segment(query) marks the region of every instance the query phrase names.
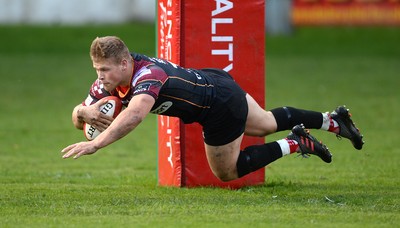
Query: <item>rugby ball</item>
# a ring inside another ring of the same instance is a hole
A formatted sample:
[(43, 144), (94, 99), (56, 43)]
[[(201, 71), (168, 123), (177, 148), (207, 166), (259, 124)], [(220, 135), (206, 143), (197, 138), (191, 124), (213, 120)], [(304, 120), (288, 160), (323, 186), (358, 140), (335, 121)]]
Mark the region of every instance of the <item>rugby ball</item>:
[[(111, 116), (114, 118), (121, 112), (122, 108), (122, 103), (120, 99), (118, 97), (114, 96), (108, 96), (103, 98), (98, 101), (99, 102), (106, 100), (108, 101), (104, 105), (100, 106), (100, 112), (109, 116)], [(83, 129), (86, 139), (90, 141), (96, 138), (101, 132), (94, 127), (89, 124), (85, 123), (84, 124)]]

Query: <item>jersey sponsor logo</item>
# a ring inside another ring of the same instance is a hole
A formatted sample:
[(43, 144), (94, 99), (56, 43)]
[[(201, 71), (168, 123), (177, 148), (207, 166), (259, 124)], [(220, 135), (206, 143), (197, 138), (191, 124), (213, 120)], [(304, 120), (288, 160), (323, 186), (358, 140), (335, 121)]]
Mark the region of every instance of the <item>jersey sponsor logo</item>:
[(135, 87), (134, 94), (137, 94), (141, 92), (149, 91), (151, 86), (151, 83), (142, 83)]
[(151, 111), (151, 113), (156, 114), (161, 114), (165, 112), (171, 107), (172, 107), (173, 103), (171, 101), (167, 101), (163, 103), (160, 106), (155, 109)]

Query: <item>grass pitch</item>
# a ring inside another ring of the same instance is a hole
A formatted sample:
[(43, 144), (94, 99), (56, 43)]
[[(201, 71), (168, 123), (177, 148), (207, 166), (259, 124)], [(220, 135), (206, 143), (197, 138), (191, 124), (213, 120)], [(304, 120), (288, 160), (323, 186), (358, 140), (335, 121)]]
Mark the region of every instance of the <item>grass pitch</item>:
[[(291, 37), (267, 37), (267, 78), (266, 107), (270, 108), (285, 105), (330, 112), (337, 105), (346, 104), (352, 111), (354, 120), (364, 134), (366, 142), (363, 151), (356, 151), (346, 139), (338, 141), (334, 135), (325, 132), (311, 131), (328, 145), (334, 156), (332, 164), (325, 164), (317, 158), (303, 159), (292, 156), (281, 159), (267, 167), (265, 185), (234, 190), (212, 188), (166, 188), (157, 186), (156, 167), (156, 116), (150, 115), (138, 129), (122, 140), (90, 156), (75, 160), (62, 160), (60, 150), (66, 145), (84, 139), (83, 133), (73, 129), (70, 115), (72, 108), (84, 98), (95, 75), (88, 54), (90, 44), (95, 36), (116, 35), (124, 39), (132, 50), (151, 55), (155, 53), (154, 25), (132, 24), (119, 26), (65, 27), (0, 27), (0, 76), (2, 84), (0, 134), (0, 227), (242, 227), (393, 227), (400, 224), (399, 152), (397, 147), (400, 106), (398, 87), (400, 83), (400, 29), (393, 28), (300, 28)], [(286, 132), (267, 137), (267, 142), (287, 136)]]

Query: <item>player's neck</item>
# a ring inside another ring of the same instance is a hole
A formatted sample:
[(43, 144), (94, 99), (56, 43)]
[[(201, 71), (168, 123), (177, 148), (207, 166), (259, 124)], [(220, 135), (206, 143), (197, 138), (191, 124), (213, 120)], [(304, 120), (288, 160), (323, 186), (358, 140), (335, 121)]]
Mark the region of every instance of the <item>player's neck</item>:
[(126, 71), (122, 72), (124, 73), (123, 77), (123, 81), (120, 83), (120, 87), (129, 87), (131, 83), (134, 73), (134, 64), (133, 59), (128, 65)]

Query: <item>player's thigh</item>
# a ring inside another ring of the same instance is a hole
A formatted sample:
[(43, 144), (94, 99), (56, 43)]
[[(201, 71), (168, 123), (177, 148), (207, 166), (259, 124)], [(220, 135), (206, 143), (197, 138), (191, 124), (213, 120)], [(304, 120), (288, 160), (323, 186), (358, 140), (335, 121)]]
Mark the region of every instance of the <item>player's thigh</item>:
[(246, 97), (248, 105), (248, 113), (245, 130), (245, 135), (256, 136), (265, 136), (272, 133), (276, 132), (277, 126), (276, 121), (272, 113), (263, 109), (248, 93)]
[(208, 161), (211, 169), (216, 176), (222, 180), (226, 181), (236, 179), (237, 177), (237, 170), (236, 166), (237, 160), (239, 156), (240, 150), (240, 146), (243, 138), (243, 134), (233, 141), (227, 144), (219, 146), (212, 146), (205, 143), (205, 148)]

